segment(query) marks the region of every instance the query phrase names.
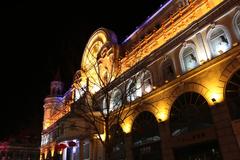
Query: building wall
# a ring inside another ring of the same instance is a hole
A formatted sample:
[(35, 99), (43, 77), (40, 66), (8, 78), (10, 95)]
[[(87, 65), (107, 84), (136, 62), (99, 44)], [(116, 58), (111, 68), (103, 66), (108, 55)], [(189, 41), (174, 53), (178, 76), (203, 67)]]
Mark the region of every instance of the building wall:
[[(157, 33), (162, 34), (159, 29), (153, 33), (151, 37), (155, 34), (155, 38), (145, 39), (145, 45), (136, 44), (135, 48), (139, 47), (144, 56), (140, 57), (141, 62), (133, 60), (140, 52), (134, 49), (122, 59), (118, 60), (121, 51), (126, 52), (120, 48), (129, 47), (128, 45), (118, 45), (115, 34), (105, 29), (99, 29), (93, 34), (88, 43), (85, 51), (87, 54), (93, 45), (100, 39), (104, 43), (110, 41), (110, 44), (102, 46), (106, 47), (110, 57), (115, 56), (110, 62), (115, 62), (122, 67), (121, 73), (127, 78), (122, 80), (122, 76), (116, 76), (114, 89), (128, 86), (129, 80), (134, 77), (137, 78), (140, 72), (145, 72), (147, 69), (151, 74), (152, 90), (148, 93), (143, 93), (131, 102), (133, 106), (137, 108), (121, 125), (124, 135), (125, 154), (127, 159), (132, 160), (136, 154), (133, 149), (137, 150), (133, 141), (134, 121), (143, 113), (149, 112), (155, 117), (161, 141), (157, 141), (161, 147), (161, 155), (162, 159), (175, 160), (178, 156), (178, 152), (189, 150), (189, 147), (196, 145), (200, 147), (214, 145), (218, 148), (222, 159), (231, 160), (237, 159), (240, 155), (240, 120), (232, 120), (226, 97), (226, 87), (231, 77), (239, 71), (240, 67), (240, 30), (236, 29), (234, 20), (240, 12), (239, 6), (239, 2), (234, 0), (216, 1), (203, 1), (197, 0), (192, 3), (184, 4), (188, 7), (198, 7), (200, 14), (186, 7), (186, 13), (194, 13), (192, 19), (185, 23), (175, 33), (170, 25), (166, 32), (170, 35), (162, 41), (163, 36), (157, 39)], [(210, 114), (213, 120), (213, 126), (200, 129), (177, 136), (172, 136), (171, 129), (171, 116), (174, 104), (182, 95), (190, 92), (196, 93), (201, 96), (206, 100)], [(97, 159), (99, 160), (103, 158), (103, 148), (97, 139), (92, 139), (90, 134), (82, 134), (82, 130), (78, 130), (74, 132), (74, 136), (70, 133), (61, 135), (52, 141), (57, 143), (76, 138), (80, 141), (80, 151), (79, 157), (83, 160), (84, 154), (82, 147), (86, 141), (90, 141), (89, 155), (89, 159)], [(227, 50), (213, 51), (216, 44), (211, 47), (212, 35), (216, 31), (221, 32), (224, 36), (228, 46)], [(192, 54), (196, 61), (196, 65), (188, 70), (185, 65), (184, 61), (185, 51), (189, 46), (193, 50)], [(136, 38), (140, 38), (144, 28), (141, 33), (139, 30), (133, 38), (129, 40), (129, 46), (134, 45), (133, 41), (137, 41)], [(139, 149), (139, 153), (143, 152), (143, 156), (149, 152), (149, 146)], [(149, 48), (154, 40), (162, 40), (160, 43)], [(48, 149), (51, 144), (42, 146), (42, 152), (45, 152), (45, 148)], [(51, 127), (42, 132), (47, 134), (51, 131)], [(60, 123), (67, 121), (60, 118), (56, 123)], [(149, 22), (149, 26), (142, 26), (147, 28), (155, 25)], [(77, 117), (74, 121), (81, 120)], [(91, 68), (89, 74), (93, 74)], [(194, 4), (201, 1), (201, 4)], [(239, 81), (236, 86), (240, 86)], [(192, 16), (188, 15), (186, 19)], [(104, 50), (100, 48), (99, 51)], [(81, 62), (84, 64), (88, 62)], [(205, 10), (202, 6), (206, 7)], [(150, 145), (150, 151), (152, 146)]]

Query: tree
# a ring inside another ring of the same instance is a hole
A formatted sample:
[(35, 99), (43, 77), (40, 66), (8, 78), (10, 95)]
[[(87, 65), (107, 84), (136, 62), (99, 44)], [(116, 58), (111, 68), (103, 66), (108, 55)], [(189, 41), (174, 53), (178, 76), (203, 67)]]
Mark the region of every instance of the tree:
[[(115, 124), (122, 125), (126, 119), (134, 113), (137, 109), (137, 105), (133, 101), (138, 98), (140, 101), (140, 98), (144, 92), (149, 92), (151, 89), (152, 83), (151, 79), (150, 79), (145, 76), (149, 76), (149, 72), (143, 71), (143, 70), (132, 76), (124, 76), (128, 74), (121, 74), (121, 68), (116, 61), (111, 49), (113, 44), (109, 44), (102, 48), (96, 57), (90, 54), (87, 60), (86, 65), (82, 66), (81, 68), (75, 75), (73, 86), (75, 90), (75, 96), (76, 100), (73, 106), (73, 112), (79, 117), (83, 119), (87, 126), (81, 126), (82, 128), (87, 127), (88, 133), (95, 135), (101, 143), (104, 149), (105, 153), (105, 160), (111, 159), (111, 152), (113, 145), (111, 142), (111, 127)], [(90, 49), (88, 53), (91, 53)]]

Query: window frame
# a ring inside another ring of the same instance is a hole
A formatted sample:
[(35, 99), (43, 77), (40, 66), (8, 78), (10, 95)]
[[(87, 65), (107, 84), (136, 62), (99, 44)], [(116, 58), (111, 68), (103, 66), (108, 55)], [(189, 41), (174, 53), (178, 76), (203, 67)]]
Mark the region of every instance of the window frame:
[[(121, 107), (123, 104), (122, 97), (122, 93), (120, 89), (118, 88), (113, 90), (111, 95), (110, 102), (109, 110), (110, 112), (116, 109), (117, 108)], [(114, 99), (116, 98), (116, 94), (117, 95), (120, 94), (121, 98), (120, 96), (120, 100), (117, 105), (115, 103), (113, 106)]]
[[(162, 78), (163, 83), (169, 83), (167, 82), (171, 81), (176, 78), (176, 70), (177, 72), (176, 65), (174, 59), (169, 56), (165, 56), (163, 60), (162, 60), (160, 64), (160, 68), (159, 68)], [(171, 72), (172, 75), (167, 74), (166, 69), (166, 67), (168, 67), (171, 66), (171, 68), (173, 72), (172, 74)]]
[[(137, 92), (136, 83), (137, 83), (135, 79), (135, 82), (132, 77), (128, 82), (127, 87), (127, 102), (131, 102), (137, 99), (137, 97), (136, 90)], [(131, 86), (132, 84), (135, 88), (135, 91), (133, 92), (129, 90), (131, 89), (132, 90)], [(134, 98), (131, 97), (135, 96), (134, 97)]]
[[(151, 92), (153, 90), (153, 86), (152, 73), (148, 70), (143, 70), (145, 71), (141, 73), (141, 80), (142, 86), (141, 87), (142, 91), (142, 95), (144, 95)], [(148, 93), (145, 89), (146, 89), (145, 86), (146, 81), (147, 81), (150, 80), (150, 85), (151, 89)], [(150, 76), (145, 76), (148, 75)]]
[[(228, 27), (226, 27), (222, 25), (213, 25), (207, 33), (207, 41), (210, 51), (210, 59), (212, 59), (218, 56), (223, 54), (229, 50), (231, 49), (232, 45), (232, 40), (229, 32), (227, 28)], [(216, 30), (217, 30), (219, 29), (223, 30), (224, 34), (225, 34), (227, 39), (229, 43), (229, 47), (225, 52), (221, 53), (217, 52), (216, 54), (214, 51), (214, 50), (213, 46), (211, 42), (212, 41), (211, 38), (212, 33)]]
[(237, 37), (240, 41), (240, 23), (238, 27), (237, 21), (238, 17), (240, 20), (240, 8), (239, 10), (240, 7), (238, 7), (238, 8), (234, 16), (232, 21), (234, 30), (236, 35), (237, 35)]
[[(197, 52), (196, 47), (194, 43), (188, 43), (184, 45), (183, 46), (180, 51), (179, 56), (181, 66), (182, 72), (183, 70), (183, 73), (193, 70), (193, 69), (198, 67), (200, 63), (199, 62), (199, 58)], [(184, 54), (186, 50), (186, 49), (190, 48), (193, 50), (193, 56), (196, 58), (197, 64), (195, 67), (189, 70), (187, 69), (184, 61)]]

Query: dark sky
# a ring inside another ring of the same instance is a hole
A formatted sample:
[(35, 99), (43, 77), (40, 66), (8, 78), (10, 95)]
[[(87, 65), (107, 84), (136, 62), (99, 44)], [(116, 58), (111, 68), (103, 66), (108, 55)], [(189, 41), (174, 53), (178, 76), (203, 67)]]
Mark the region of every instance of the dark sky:
[(54, 2), (48, 1), (29, 1), (0, 3), (0, 33), (1, 45), (0, 49), (1, 53), (1, 79), (3, 80), (1, 84), (1, 97), (0, 124), (0, 138), (9, 135), (15, 134), (28, 128), (37, 132), (40, 132), (42, 126), (43, 110), (43, 98), (49, 94), (50, 83), (57, 71), (60, 70), (62, 80), (65, 84), (66, 90), (72, 81), (72, 78), (75, 72), (80, 67), (81, 57), (85, 46), (92, 33), (98, 28), (103, 27), (113, 30), (117, 35), (119, 43), (123, 41), (126, 36), (131, 34), (134, 30), (144, 22), (146, 18), (154, 13), (164, 1), (162, 0), (150, 0), (132, 1), (128, 0), (106, 1), (79, 1), (75, 3), (68, 1), (63, 2), (59, 1)]

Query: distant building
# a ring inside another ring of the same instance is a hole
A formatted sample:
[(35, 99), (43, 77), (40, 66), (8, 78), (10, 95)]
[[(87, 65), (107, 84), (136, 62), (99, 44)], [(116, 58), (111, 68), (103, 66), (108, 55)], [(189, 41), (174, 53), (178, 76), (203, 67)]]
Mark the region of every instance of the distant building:
[(39, 137), (35, 136), (30, 136), (27, 134), (20, 134), (16, 136), (12, 136), (9, 138), (5, 139), (0, 142), (0, 160), (38, 160), (39, 158), (40, 153), (39, 151), (40, 141)]
[[(112, 66), (117, 66), (121, 72), (121, 76), (116, 76), (111, 84), (111, 103), (117, 104), (115, 99), (120, 100), (118, 105), (133, 104), (139, 108), (123, 123), (111, 126), (114, 133), (119, 133), (111, 137), (115, 144), (111, 154), (111, 160), (208, 160), (237, 160), (240, 156), (240, 0), (169, 0), (128, 37), (122, 43), (118, 43), (115, 33), (105, 28), (100, 28), (92, 34), (87, 44), (82, 58), (81, 69), (88, 72), (88, 77), (81, 74), (80, 70), (75, 74), (73, 86), (63, 95), (59, 94), (62, 90), (62, 85), (60, 81), (54, 81), (51, 85), (51, 95), (45, 98), (43, 128), (41, 142), (41, 159), (82, 160), (103, 160), (104, 155), (103, 148), (96, 137), (89, 130), (76, 127), (87, 124), (80, 118), (71, 113), (83, 96), (82, 90), (79, 86), (86, 87), (90, 78), (97, 75), (90, 65), (100, 62), (98, 73), (104, 79), (108, 79), (107, 70)], [(123, 99), (119, 99), (122, 87), (125, 83), (129, 94)], [(97, 85), (88, 87), (94, 93), (98, 93), (102, 90)], [(101, 102), (104, 111), (104, 96)], [(111, 108), (112, 114), (118, 108)]]

